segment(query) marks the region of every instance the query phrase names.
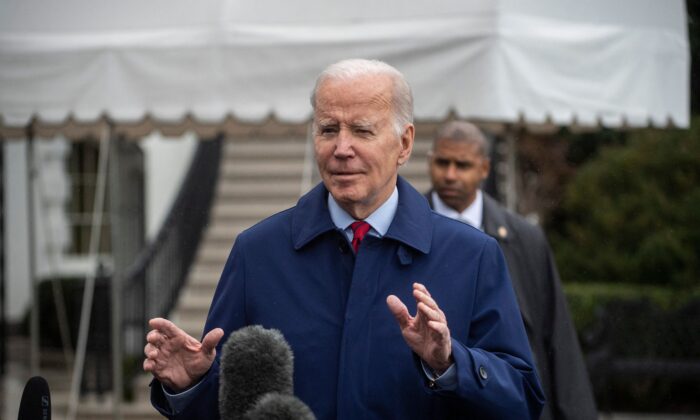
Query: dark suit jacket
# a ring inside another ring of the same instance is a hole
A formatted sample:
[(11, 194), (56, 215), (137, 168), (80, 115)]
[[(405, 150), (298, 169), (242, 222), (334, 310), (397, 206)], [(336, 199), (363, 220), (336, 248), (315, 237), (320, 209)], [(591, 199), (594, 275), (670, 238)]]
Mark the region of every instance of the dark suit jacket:
[[(505, 256), (540, 378), (547, 400), (541, 419), (597, 419), (597, 411), (585, 364), (568, 310), (553, 256), (543, 231), (523, 218), (506, 210), (494, 199), (484, 193), (483, 225), (486, 233), (497, 239)], [(433, 209), (431, 191), (426, 196)]]

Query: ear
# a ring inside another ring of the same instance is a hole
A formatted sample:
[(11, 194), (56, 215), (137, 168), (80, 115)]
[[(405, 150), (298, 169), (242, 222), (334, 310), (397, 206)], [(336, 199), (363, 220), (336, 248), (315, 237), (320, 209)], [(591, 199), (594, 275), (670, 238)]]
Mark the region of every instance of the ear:
[(486, 158), (482, 160), (482, 181), (487, 179), (490, 171), (491, 166), (490, 163), (491, 163), (490, 159)]
[(401, 165), (405, 164), (409, 159), (412, 152), (414, 142), (415, 130), (414, 125), (409, 123), (405, 127), (400, 139), (401, 149), (398, 158), (398, 164)]

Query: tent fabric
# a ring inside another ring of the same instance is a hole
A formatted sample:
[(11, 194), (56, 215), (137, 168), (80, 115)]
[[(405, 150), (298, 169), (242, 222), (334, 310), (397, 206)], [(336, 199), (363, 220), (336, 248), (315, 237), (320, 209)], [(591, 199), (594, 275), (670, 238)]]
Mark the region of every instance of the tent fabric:
[(465, 0), (357, 2), (321, 2), (317, 0), (248, 2), (215, 0), (186, 1), (148, 0), (43, 2), (39, 0), (5, 0), (0, 3), (0, 129), (27, 126), (34, 118), (45, 124), (90, 123), (105, 117), (118, 124), (136, 124), (147, 119), (150, 127), (158, 128), (154, 121), (172, 125), (189, 118), (209, 126), (233, 119), (253, 123), (266, 121), (272, 116), (281, 122), (302, 123), (310, 118), (309, 94), (317, 74), (330, 63), (345, 58), (359, 57), (383, 59), (403, 72), (414, 90), (416, 119), (440, 120), (452, 113), (463, 118), (516, 123), (620, 127), (689, 126), (689, 51), (684, 0), (573, 1), (569, 0)]

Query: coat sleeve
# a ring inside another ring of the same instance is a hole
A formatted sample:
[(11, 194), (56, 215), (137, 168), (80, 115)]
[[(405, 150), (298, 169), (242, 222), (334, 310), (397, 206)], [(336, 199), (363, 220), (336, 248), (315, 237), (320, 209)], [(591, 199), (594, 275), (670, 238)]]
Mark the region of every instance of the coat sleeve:
[(553, 392), (551, 404), (554, 417), (559, 419), (580, 420), (595, 420), (598, 416), (595, 401), (574, 326), (568, 311), (565, 296), (563, 292), (557, 269), (549, 246), (544, 239), (544, 246), (547, 268), (547, 283), (552, 289), (552, 296), (548, 319), (552, 321), (548, 329), (551, 334), (547, 341), (547, 354), (549, 358), (551, 387)]
[(457, 390), (447, 391), (429, 388), (429, 392), (441, 393), (447, 396), (456, 396), (464, 402), (473, 418), (496, 419), (512, 418), (525, 419), (538, 419), (544, 403), (544, 396), (537, 375), (524, 328), (502, 253), (496, 242), (489, 237), (482, 249), (475, 289), (474, 305), (468, 337), (453, 337), (453, 355), (457, 369)]
[(180, 413), (173, 413), (162, 390), (161, 384), (155, 379), (151, 385), (151, 403), (162, 415), (170, 419), (183, 420), (210, 419), (215, 420), (220, 418), (218, 406), (220, 353), (223, 345), (232, 331), (244, 326), (245, 316), (244, 295), (243, 291), (245, 287), (245, 268), (243, 246), (240, 245), (241, 237), (240, 235), (229, 256), (216, 289), (204, 329), (203, 336), (211, 330), (218, 327), (224, 329), (224, 335), (217, 347), (217, 354), (212, 366), (196, 388), (192, 390), (193, 394), (188, 405)]

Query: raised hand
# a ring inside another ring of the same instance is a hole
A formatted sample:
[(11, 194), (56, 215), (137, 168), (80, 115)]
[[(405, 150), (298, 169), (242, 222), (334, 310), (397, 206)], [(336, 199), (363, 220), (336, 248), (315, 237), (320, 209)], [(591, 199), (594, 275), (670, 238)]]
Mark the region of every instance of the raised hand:
[(154, 318), (149, 321), (149, 326), (153, 329), (146, 335), (147, 343), (144, 349), (146, 358), (143, 363), (143, 367), (146, 372), (150, 372), (163, 384), (176, 391), (183, 390), (199, 381), (212, 365), (216, 352), (216, 346), (223, 336), (224, 332), (219, 328), (212, 329), (203, 339), (201, 343), (196, 339), (186, 333), (169, 320), (161, 318)]
[(399, 324), (404, 340), (413, 351), (438, 374), (442, 373), (453, 363), (450, 334), (446, 318), (426, 288), (421, 283), (413, 283), (413, 295), (417, 303), (417, 311), (415, 316), (410, 315), (406, 306), (397, 296), (391, 295), (387, 298), (387, 305)]

